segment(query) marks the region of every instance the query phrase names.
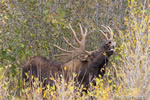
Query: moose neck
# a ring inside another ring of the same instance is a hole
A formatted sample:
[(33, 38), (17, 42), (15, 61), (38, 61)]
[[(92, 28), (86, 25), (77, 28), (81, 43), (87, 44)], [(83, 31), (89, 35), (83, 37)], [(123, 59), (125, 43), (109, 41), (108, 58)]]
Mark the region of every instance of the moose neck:
[(107, 53), (103, 52), (100, 52), (99, 50), (98, 54), (93, 60), (90, 66), (93, 67), (101, 67), (108, 62), (108, 58)]

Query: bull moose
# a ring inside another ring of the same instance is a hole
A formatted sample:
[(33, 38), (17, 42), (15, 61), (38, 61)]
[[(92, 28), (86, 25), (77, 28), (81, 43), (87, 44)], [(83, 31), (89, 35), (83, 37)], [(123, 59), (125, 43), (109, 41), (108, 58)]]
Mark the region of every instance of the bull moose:
[[(67, 50), (63, 49), (56, 45), (53, 46), (57, 47), (60, 51), (61, 49), (62, 53), (57, 55), (56, 56), (61, 63), (56, 62), (51, 60), (49, 60), (40, 56), (36, 56), (32, 58), (24, 65), (23, 70), (23, 79), (24, 77), (27, 82), (30, 79), (31, 75), (32, 75), (39, 78), (39, 80), (43, 81), (43, 79), (46, 79), (44, 83), (44, 85), (48, 84), (52, 85), (53, 83), (53, 81), (49, 78), (52, 77), (56, 79), (62, 74), (67, 82), (70, 78), (73, 72), (77, 74), (76, 79), (79, 83), (85, 85), (83, 86), (88, 87), (88, 85), (94, 78), (95, 77), (99, 77), (99, 75), (104, 76), (106, 67), (108, 64), (110, 56), (114, 54), (115, 41), (114, 43), (113, 40), (113, 33), (110, 27), (106, 26), (101, 26), (107, 30), (107, 33), (106, 33), (101, 30), (99, 30), (102, 34), (106, 40), (101, 46), (100, 49), (98, 49), (94, 51), (87, 51), (85, 48), (85, 41), (87, 34), (87, 29), (86, 27), (84, 31), (83, 29), (81, 25), (82, 24), (79, 24), (81, 33), (81, 40), (78, 39), (76, 33), (70, 25), (69, 26), (72, 31), (74, 38), (78, 45), (78, 47), (73, 46), (65, 37), (64, 39), (68, 45), (72, 48), (72, 51)], [(27, 80), (27, 77), (25, 73), (29, 74), (29, 78)], [(108, 38), (107, 34), (109, 34), (109, 38)]]

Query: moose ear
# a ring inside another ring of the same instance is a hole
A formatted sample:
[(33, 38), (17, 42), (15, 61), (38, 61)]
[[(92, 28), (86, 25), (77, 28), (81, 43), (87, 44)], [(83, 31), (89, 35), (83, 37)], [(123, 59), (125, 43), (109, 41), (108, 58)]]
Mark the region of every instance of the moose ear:
[(97, 51), (93, 52), (93, 56), (96, 57), (97, 56), (99, 52), (98, 51), (100, 50), (95, 50)]
[(78, 59), (83, 62), (88, 61), (88, 55), (86, 54), (82, 54), (78, 56)]

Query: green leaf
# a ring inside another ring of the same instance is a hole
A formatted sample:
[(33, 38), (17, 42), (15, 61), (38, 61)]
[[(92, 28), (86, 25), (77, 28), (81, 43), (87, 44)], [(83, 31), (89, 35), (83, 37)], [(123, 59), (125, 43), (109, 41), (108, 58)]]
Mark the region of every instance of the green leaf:
[(7, 51), (2, 51), (2, 56), (4, 59), (7, 55)]
[(32, 37), (36, 37), (34, 36), (36, 35), (31, 33), (30, 36)]
[(16, 71), (16, 66), (13, 64), (11, 68), (11, 72), (14, 74), (18, 73)]
[(15, 57), (11, 57), (12, 62), (13, 61), (16, 61), (16, 58)]
[(24, 44), (19, 45), (23, 48), (24, 48)]

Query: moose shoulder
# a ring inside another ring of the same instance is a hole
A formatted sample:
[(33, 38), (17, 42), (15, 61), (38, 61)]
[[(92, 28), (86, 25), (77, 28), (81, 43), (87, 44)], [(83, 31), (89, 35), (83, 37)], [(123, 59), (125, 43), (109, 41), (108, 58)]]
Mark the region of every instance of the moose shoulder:
[[(85, 85), (86, 86), (92, 81), (94, 77), (98, 77), (99, 75), (100, 74), (103, 78), (103, 76), (105, 73), (105, 69), (109, 61), (109, 57), (114, 54), (114, 50), (115, 42), (113, 42), (113, 33), (110, 27), (102, 26), (108, 31), (105, 33), (101, 30), (99, 30), (102, 34), (106, 40), (101, 46), (100, 48), (94, 51), (87, 51), (85, 48), (85, 41), (87, 34), (87, 29), (83, 30), (82, 26), (79, 23), (81, 34), (81, 40), (78, 39), (75, 32), (72, 28), (70, 24), (70, 27), (71, 29), (76, 42), (77, 42), (78, 46), (78, 47), (73, 46), (68, 40), (64, 38), (64, 39), (68, 45), (72, 48), (72, 51), (70, 51), (63, 49), (56, 45), (54, 46), (56, 47), (62, 51), (62, 53), (55, 56), (59, 59), (57, 60), (62, 62), (64, 63), (58, 63), (51, 60), (48, 60), (42, 57), (38, 56), (34, 57), (31, 59), (24, 65), (23, 70), (23, 78), (25, 78), (27, 82), (27, 80), (28, 80), (25, 74), (25, 73), (29, 74), (29, 80), (31, 76), (32, 75), (39, 78), (41, 81), (46, 78), (47, 79), (45, 83), (48, 84), (48, 83), (52, 84), (53, 83), (51, 79), (50, 81), (50, 77), (58, 78), (62, 74), (67, 82), (71, 76), (73, 72), (77, 74), (77, 76), (76, 80), (80, 83)], [(107, 32), (109, 34), (110, 36), (109, 35), (110, 38), (107, 37)]]

